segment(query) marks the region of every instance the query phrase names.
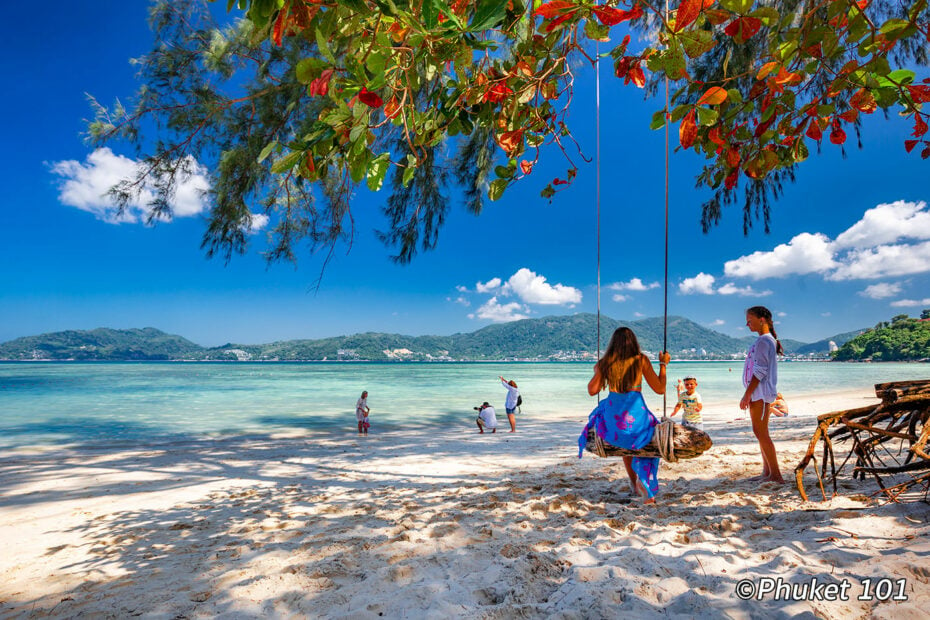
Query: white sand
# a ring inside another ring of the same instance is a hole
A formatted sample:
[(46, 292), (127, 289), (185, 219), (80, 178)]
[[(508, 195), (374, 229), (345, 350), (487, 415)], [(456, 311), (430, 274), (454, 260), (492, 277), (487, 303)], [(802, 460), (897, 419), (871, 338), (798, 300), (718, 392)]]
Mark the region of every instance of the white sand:
[[(625, 475), (618, 459), (574, 458), (583, 416), (554, 421), (535, 421), (530, 410), (519, 418), (519, 432), (478, 435), (467, 423), (430, 435), (418, 429), (359, 438), (353, 434), (306, 438), (254, 437), (134, 450), (59, 450), (11, 454), (0, 460), (0, 617), (203, 617), (468, 618), (763, 617), (925, 618), (930, 605), (930, 506), (921, 502), (888, 504), (871, 497), (877, 486), (842, 478), (841, 495), (827, 502), (803, 502), (792, 484), (780, 487), (746, 480), (761, 470), (761, 460), (746, 419), (733, 421), (733, 405), (723, 402), (706, 407), (707, 428), (716, 444), (700, 458), (662, 466), (660, 503), (653, 508), (625, 502)], [(877, 402), (865, 392), (793, 398), (790, 418), (773, 420), (772, 429), (785, 477), (790, 480), (814, 429), (812, 415)], [(792, 583), (849, 583), (849, 601), (740, 600), (733, 592), (740, 579), (779, 578)], [(859, 602), (865, 580), (904, 579), (905, 602)], [(810, 473), (808, 487), (812, 500), (821, 499)]]

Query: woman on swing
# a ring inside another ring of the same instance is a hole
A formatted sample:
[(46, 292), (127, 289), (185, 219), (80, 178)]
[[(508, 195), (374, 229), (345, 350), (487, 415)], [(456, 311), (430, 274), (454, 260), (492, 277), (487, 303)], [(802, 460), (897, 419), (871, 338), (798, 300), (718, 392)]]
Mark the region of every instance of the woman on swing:
[[(603, 356), (595, 365), (594, 374), (588, 385), (588, 393), (595, 397), (606, 385), (610, 393), (590, 415), (588, 427), (594, 427), (597, 434), (608, 443), (617, 447), (638, 450), (652, 441), (653, 429), (658, 423), (654, 415), (647, 408), (641, 393), (643, 378), (654, 392), (664, 395), (666, 384), (666, 368), (670, 358), (668, 352), (659, 353), (659, 372), (657, 376), (648, 358), (641, 352), (635, 333), (627, 327), (620, 327), (615, 331)], [(655, 503), (655, 496), (658, 490), (657, 474), (659, 458), (649, 458), (624, 456), (623, 461), (629, 477), (631, 489), (645, 498), (644, 503)], [(587, 427), (582, 436), (587, 438)]]

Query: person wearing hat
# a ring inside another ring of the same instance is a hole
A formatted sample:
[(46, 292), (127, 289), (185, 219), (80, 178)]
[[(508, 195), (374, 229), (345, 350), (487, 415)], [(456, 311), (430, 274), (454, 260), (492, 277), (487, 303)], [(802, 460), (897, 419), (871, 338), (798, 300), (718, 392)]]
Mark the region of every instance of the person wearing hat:
[(703, 431), (703, 419), (701, 413), (703, 406), (700, 394), (696, 392), (697, 380), (694, 376), (689, 375), (683, 379), (683, 383), (680, 379), (677, 386), (678, 396), (678, 400), (672, 413), (671, 416), (675, 416), (679, 409), (683, 409), (683, 425), (691, 427)]
[(495, 409), (487, 402), (484, 402), (478, 410), (479, 410), (478, 416), (476, 422), (479, 429), (479, 433), (483, 434), (485, 428), (491, 429), (491, 433), (496, 433), (497, 422)]

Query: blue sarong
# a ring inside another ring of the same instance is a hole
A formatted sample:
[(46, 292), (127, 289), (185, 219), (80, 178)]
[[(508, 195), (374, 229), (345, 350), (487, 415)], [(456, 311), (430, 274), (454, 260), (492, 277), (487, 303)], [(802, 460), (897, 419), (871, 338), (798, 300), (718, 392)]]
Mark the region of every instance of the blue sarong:
[[(588, 430), (594, 428), (596, 434), (606, 443), (616, 447), (632, 450), (639, 450), (651, 442), (658, 421), (652, 412), (648, 410), (641, 393), (637, 391), (619, 393), (610, 392), (591, 413), (588, 422), (578, 439), (580, 459), (587, 443)], [(658, 493), (658, 477), (659, 457), (633, 457), (631, 466), (651, 499)]]

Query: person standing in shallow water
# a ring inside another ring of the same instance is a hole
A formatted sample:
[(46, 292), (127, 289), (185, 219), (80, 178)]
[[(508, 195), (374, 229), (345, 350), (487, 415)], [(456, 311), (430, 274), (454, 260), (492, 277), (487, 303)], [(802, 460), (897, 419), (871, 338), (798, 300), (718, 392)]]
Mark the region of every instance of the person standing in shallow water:
[(785, 353), (777, 338), (771, 311), (762, 306), (756, 306), (746, 310), (746, 326), (759, 336), (748, 352), (743, 371), (744, 394), (739, 404), (741, 409), (748, 409), (752, 423), (753, 432), (759, 443), (763, 461), (762, 475), (752, 478), (755, 480), (785, 483), (781, 475), (773, 442), (769, 434), (768, 426), (771, 410), (771, 404), (777, 399), (777, 355)]
[(368, 391), (363, 391), (356, 405), (356, 413), (358, 425), (358, 431), (360, 435), (363, 434), (367, 435), (369, 426), (368, 417), (370, 410), (367, 404)]
[(499, 376), (503, 386), (507, 389), (507, 395), (505, 401), (505, 410), (511, 428), (510, 432), (515, 432), (515, 413), (518, 406), (518, 399), (520, 395), (516, 382), (513, 380), (507, 380)]

